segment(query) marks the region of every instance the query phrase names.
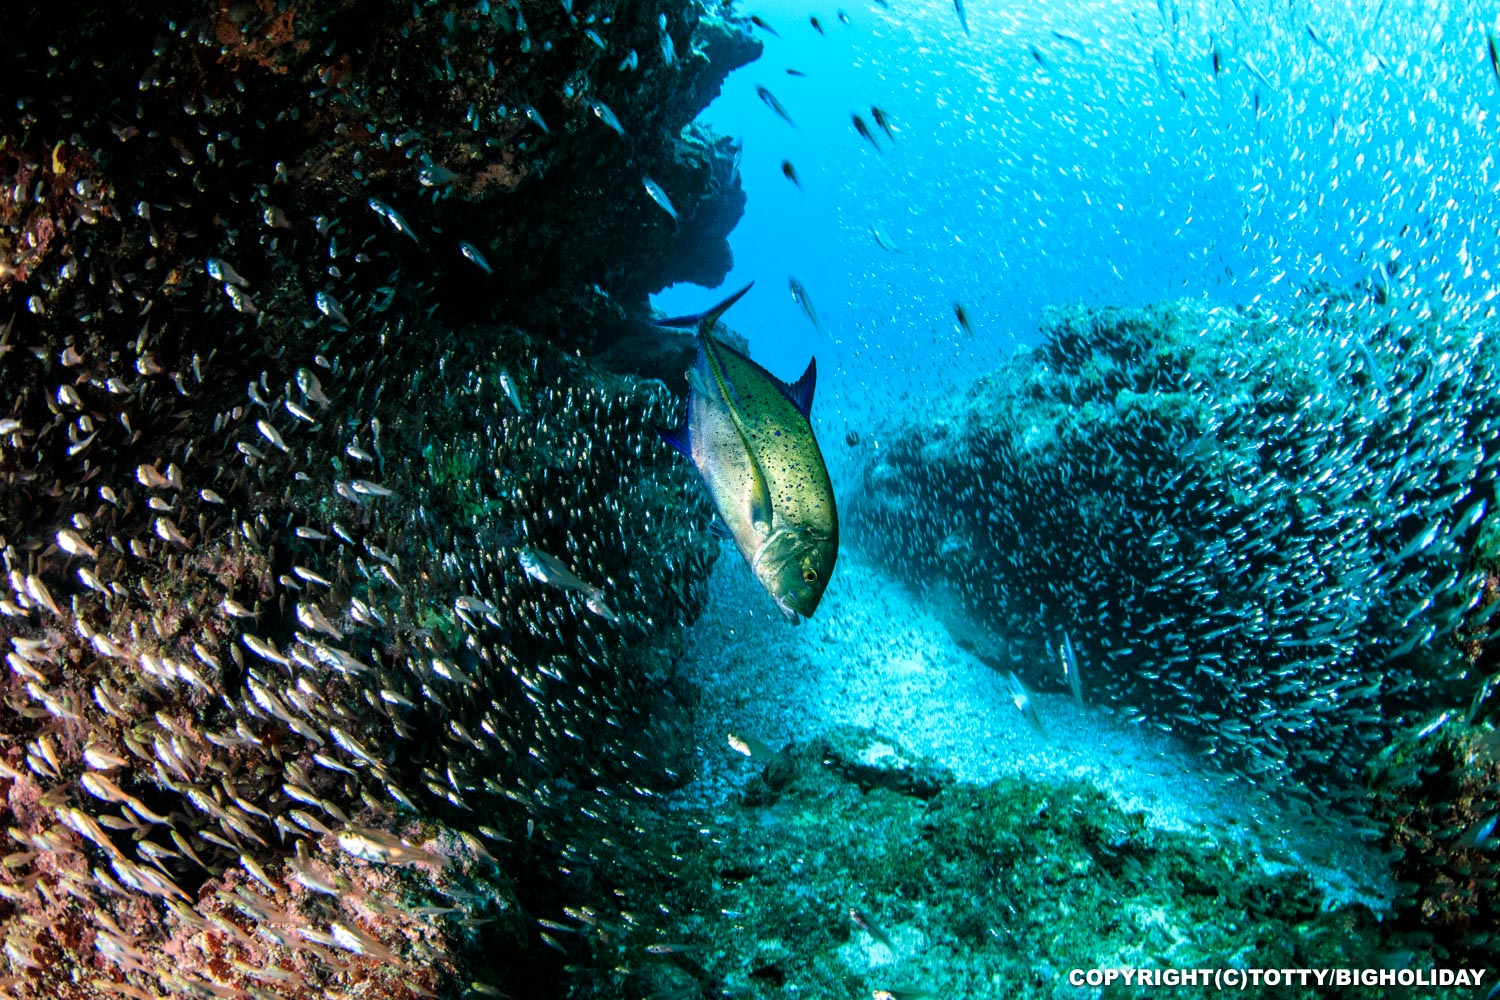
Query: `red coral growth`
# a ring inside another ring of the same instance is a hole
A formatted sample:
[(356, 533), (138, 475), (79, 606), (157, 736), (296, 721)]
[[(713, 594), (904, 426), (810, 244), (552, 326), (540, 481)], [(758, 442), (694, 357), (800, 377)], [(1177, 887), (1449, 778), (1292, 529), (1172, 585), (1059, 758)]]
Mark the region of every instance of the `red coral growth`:
[(222, 0), (213, 17), (213, 34), (222, 51), (220, 58), (225, 65), (238, 69), (248, 66), (257, 66), (277, 74), (288, 73), (290, 59), (304, 55), (311, 47), (311, 42), (297, 36), (298, 8), (279, 9), (274, 0), (258, 0), (248, 5), (238, 0)]
[(47, 152), (15, 147), (8, 137), (0, 136), (0, 288), (13, 281), (24, 281), (46, 259), (56, 243), (79, 222), (94, 222), (107, 213), (108, 193), (95, 174), (97, 164), (85, 151), (60, 142)]
[(1500, 941), (1494, 932), (1500, 925), (1500, 866), (1493, 852), (1476, 842), (1485, 823), (1492, 820), (1500, 803), (1500, 736), (1487, 727), (1452, 722), (1425, 738), (1409, 737), (1387, 749), (1371, 766), (1369, 778), (1382, 818), (1389, 824), (1388, 845), (1401, 852), (1392, 872), (1407, 891), (1398, 902), (1398, 919), (1414, 932), (1422, 934), (1460, 954), (1478, 959), (1500, 953)]

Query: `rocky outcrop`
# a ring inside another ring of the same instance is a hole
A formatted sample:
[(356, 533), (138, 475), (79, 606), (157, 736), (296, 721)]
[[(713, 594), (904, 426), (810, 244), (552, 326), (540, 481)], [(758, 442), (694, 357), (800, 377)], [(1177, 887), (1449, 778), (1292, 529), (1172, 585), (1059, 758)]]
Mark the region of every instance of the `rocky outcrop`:
[[(755, 56), (758, 47), (722, 16), (629, 4), (331, 2), (33, 9), (8, 18), (7, 106), (17, 108), (0, 137), (0, 550), (7, 575), (0, 626), (10, 666), (0, 721), (0, 795), (16, 852), (0, 874), (10, 995), (54, 995), (63, 983), (119, 993), (413, 996), (455, 988), (552, 990), (566, 961), (535, 917), (598, 901), (585, 876), (590, 856), (560, 824), (599, 799), (672, 787), (681, 732), (668, 677), (679, 624), (696, 614), (713, 547), (691, 473), (655, 437), (679, 406), (662, 386), (603, 372), (577, 357), (646, 322), (645, 295), (666, 282), (727, 271), (723, 239), (742, 205), (727, 144), (686, 127), (730, 68)], [(671, 195), (677, 223), (644, 192), (648, 175)]]
[(1067, 309), (1048, 312), (1040, 343), (923, 418), (887, 431), (848, 512), (852, 537), (909, 579), (959, 597), (970, 616), (1001, 639), (1027, 683), (1064, 691), (1061, 649), (1065, 632), (1076, 649), (1085, 699), (1197, 740), (1207, 753), (1253, 775), (1294, 773), (1344, 787), (1391, 731), (1467, 694), (1451, 636), (1479, 595), (1482, 575), (1471, 570), (1468, 556), (1489, 498), (1500, 418), (1490, 324), (1414, 302), (1324, 291), (1286, 317), (1181, 302), (1142, 309)]

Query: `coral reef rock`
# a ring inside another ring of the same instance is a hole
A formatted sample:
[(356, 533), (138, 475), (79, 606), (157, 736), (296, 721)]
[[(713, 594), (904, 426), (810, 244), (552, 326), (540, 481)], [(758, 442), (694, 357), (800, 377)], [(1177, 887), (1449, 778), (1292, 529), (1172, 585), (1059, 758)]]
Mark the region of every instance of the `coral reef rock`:
[(1061, 689), (1063, 633), (1076, 649), (1084, 697), (1161, 728), (1198, 737), (1205, 751), (1243, 772), (1321, 776), (1335, 795), (1397, 727), (1415, 722), (1433, 705), (1468, 696), (1452, 634), (1481, 595), (1482, 576), (1468, 563), (1500, 454), (1500, 390), (1493, 322), (1445, 312), (1441, 303), (1324, 290), (1306, 292), (1290, 316), (1180, 302), (1138, 310), (1073, 308), (1048, 311), (1040, 342), (932, 413), (886, 433), (848, 512), (852, 538), (909, 579), (959, 596), (973, 618), (997, 635), (1031, 642), (1009, 663), (1032, 684)]
[[(779, 771), (780, 797), (669, 812), (622, 800), (611, 804), (608, 818), (631, 835), (597, 871), (614, 885), (631, 888), (655, 881), (652, 905), (627, 925), (592, 925), (583, 932), (594, 957), (586, 997), (735, 996), (748, 998), (872, 996), (883, 990), (912, 996), (1049, 998), (1074, 995), (1066, 983), (1070, 969), (1097, 967), (1379, 968), (1402, 943), (1366, 904), (1344, 900), (1341, 887), (1319, 883), (1305, 866), (1287, 864), (1272, 872), (1259, 848), (1234, 836), (1152, 830), (1141, 813), (1123, 812), (1096, 788), (1070, 781), (1040, 786), (1009, 778), (982, 787), (950, 781), (928, 797), (861, 781), (827, 764), (831, 742), (850, 749), (900, 745), (888, 734), (848, 730), (834, 736), (790, 745), (766, 766)], [(1372, 988), (1372, 997), (1441, 996), (1441, 989)], [(1408, 948), (1402, 966), (1429, 967), (1434, 953), (1418, 944)], [(1283, 994), (1312, 1000), (1320, 988), (1293, 984)], [(933, 762), (909, 758), (914, 772), (941, 773)], [(1139, 996), (1136, 985), (1102, 995)]]
[[(0, 154), (0, 633), (8, 667), (0, 713), (0, 803), (11, 846), (0, 876), (1, 991), (10, 996), (430, 996), (451, 991), (561, 993), (567, 947), (543, 921), (618, 904), (587, 875), (600, 831), (576, 840), (562, 819), (624, 796), (649, 796), (680, 783), (686, 727), (668, 674), (681, 623), (697, 615), (714, 546), (691, 473), (655, 437), (680, 406), (662, 385), (600, 371), (579, 356), (647, 320), (646, 294), (664, 283), (728, 268), (723, 239), (743, 203), (728, 143), (686, 128), (729, 70), (759, 52), (726, 13), (635, 4), (328, 2), (177, 2), (142, 11), (129, 5), (37, 5), (7, 14)], [(644, 192), (646, 175), (671, 193), (681, 220), (675, 223)]]
[(1466, 725), (1449, 712), (1395, 741), (1372, 761), (1364, 776), (1378, 804), (1376, 814), (1388, 827), (1382, 845), (1397, 853), (1393, 868), (1400, 890), (1396, 905), (1397, 923), (1418, 942), (1432, 948), (1442, 947), (1451, 957), (1491, 966), (1500, 953), (1500, 861), (1496, 825), (1500, 810), (1500, 735), (1490, 725)]

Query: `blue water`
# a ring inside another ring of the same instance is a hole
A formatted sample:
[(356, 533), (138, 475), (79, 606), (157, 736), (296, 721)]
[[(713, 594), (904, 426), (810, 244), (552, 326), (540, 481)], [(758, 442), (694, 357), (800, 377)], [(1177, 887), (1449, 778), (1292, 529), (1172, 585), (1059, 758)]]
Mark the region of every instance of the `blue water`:
[[(723, 288), (758, 283), (726, 320), (750, 339), (753, 354), (780, 376), (795, 379), (812, 353), (819, 361), (818, 429), (836, 473), (853, 455), (834, 442), (914, 409), (991, 367), (1034, 337), (1043, 306), (1075, 304), (1131, 306), (1178, 296), (1281, 310), (1309, 281), (1364, 282), (1391, 258), (1414, 269), (1399, 281), (1404, 294), (1429, 295), (1448, 285), (1463, 296), (1482, 297), (1493, 283), (1496, 234), (1492, 169), (1500, 86), (1488, 59), (1485, 15), (1467, 3), (1348, 4), (1247, 0), (1164, 2), (971, 3), (967, 38), (949, 0), (849, 2), (847, 26), (831, 4), (761, 0), (738, 8), (777, 28), (760, 60), (734, 74), (702, 118), (722, 133), (742, 137), (746, 214), (730, 238), (736, 265)], [(670, 314), (701, 309), (716, 296), (696, 286), (674, 286), (655, 299)], [(787, 292), (793, 274), (805, 285), (822, 320), (816, 332)], [(756, 97), (757, 84), (771, 89), (797, 125), (786, 124)], [(873, 125), (871, 105), (887, 111), (898, 139), (893, 144)], [(878, 153), (850, 124), (853, 112), (865, 119), (884, 149)], [(963, 302), (976, 334), (968, 338), (954, 320), (953, 303)], [(881, 225), (901, 249), (888, 253), (870, 233)], [(781, 175), (784, 158), (797, 168), (800, 190)]]

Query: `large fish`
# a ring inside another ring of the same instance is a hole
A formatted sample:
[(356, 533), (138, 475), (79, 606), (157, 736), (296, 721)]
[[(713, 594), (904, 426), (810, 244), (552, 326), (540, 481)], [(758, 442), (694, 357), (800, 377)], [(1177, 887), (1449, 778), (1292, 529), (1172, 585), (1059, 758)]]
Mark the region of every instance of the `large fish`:
[(690, 388), (687, 420), (662, 438), (693, 461), (727, 530), (756, 577), (791, 623), (813, 614), (829, 581), (837, 557), (838, 531), (835, 501), (826, 467), (809, 422), (816, 375), (814, 358), (798, 381), (788, 386), (753, 361), (721, 343), (711, 334), (719, 317), (750, 289), (749, 285), (702, 314), (655, 321), (657, 326), (697, 328), (698, 359), (688, 374)]

